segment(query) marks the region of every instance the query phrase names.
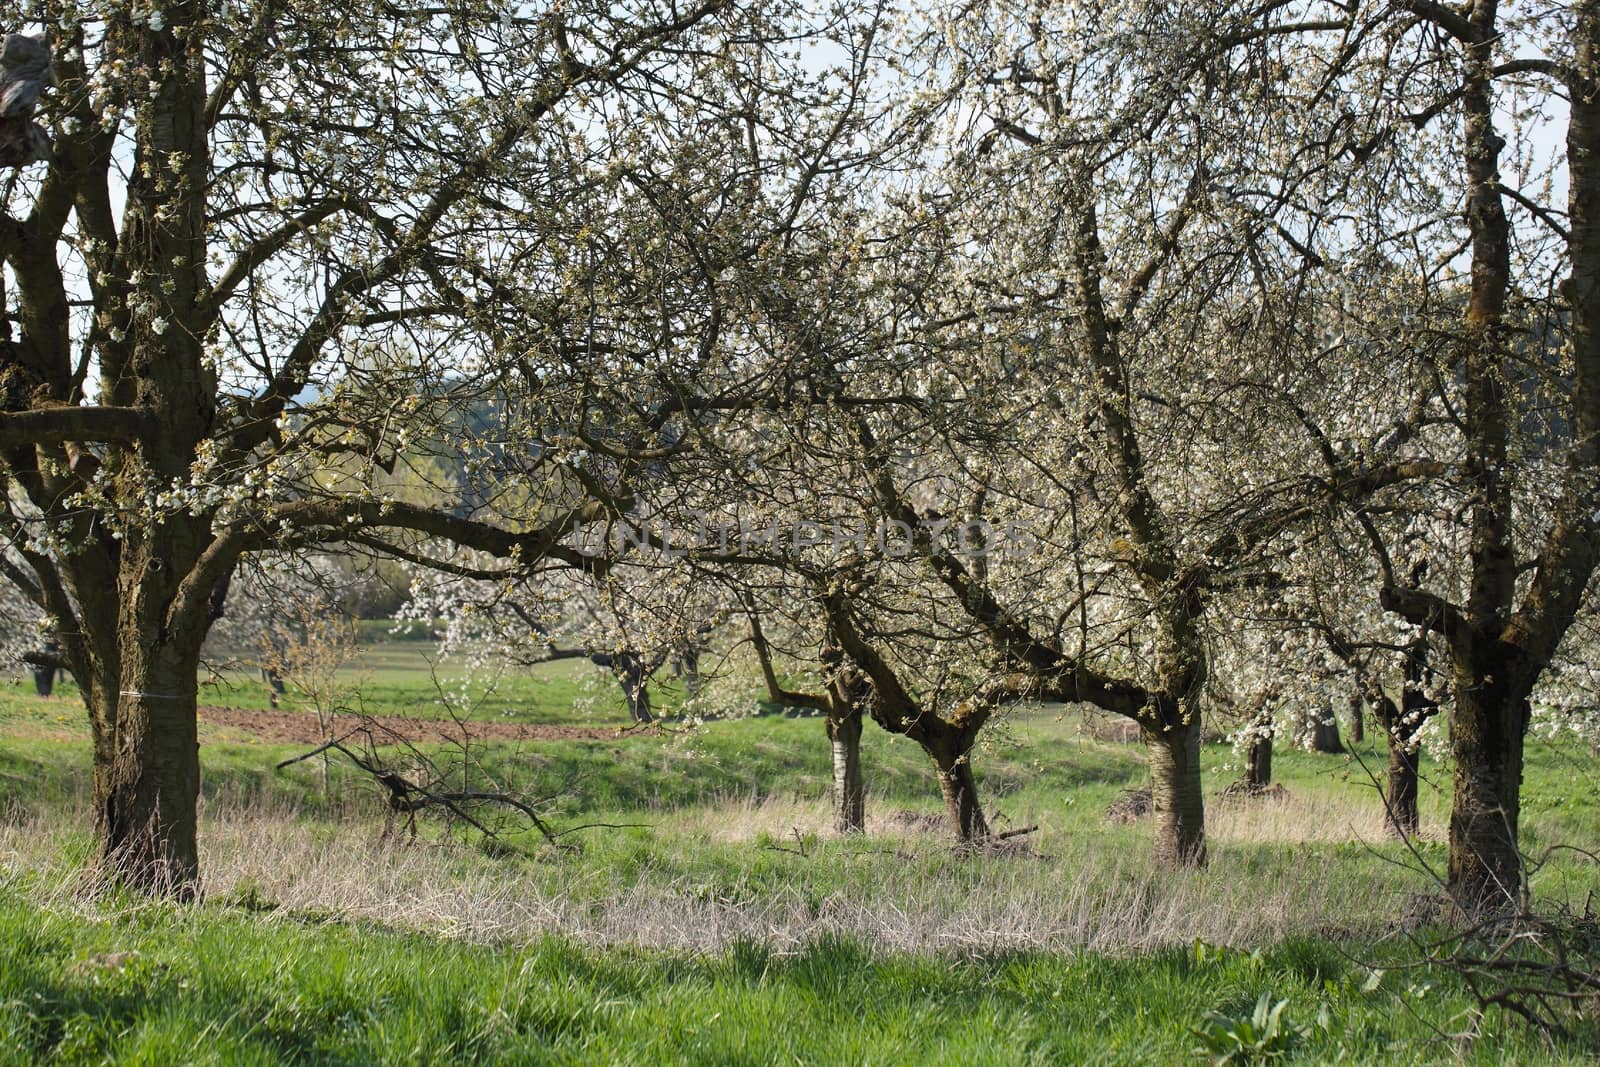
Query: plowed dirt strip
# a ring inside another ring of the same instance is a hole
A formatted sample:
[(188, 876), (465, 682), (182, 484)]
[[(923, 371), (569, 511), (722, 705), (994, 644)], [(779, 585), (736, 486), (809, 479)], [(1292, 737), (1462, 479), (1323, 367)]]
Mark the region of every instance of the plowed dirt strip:
[[(199, 719), (206, 724), (226, 727), (251, 734), (265, 742), (292, 744), (317, 744), (325, 738), (317, 718), (314, 714), (277, 711), (249, 710), (207, 705), (199, 707)], [(334, 716), (332, 735), (337, 736), (365, 725), (372, 726), (381, 744), (384, 734), (394, 739), (409, 742), (461, 741), (463, 728), (452, 721), (390, 716)], [(554, 740), (615, 740), (623, 732), (618, 729), (487, 721), (463, 723), (469, 740), (545, 741)]]

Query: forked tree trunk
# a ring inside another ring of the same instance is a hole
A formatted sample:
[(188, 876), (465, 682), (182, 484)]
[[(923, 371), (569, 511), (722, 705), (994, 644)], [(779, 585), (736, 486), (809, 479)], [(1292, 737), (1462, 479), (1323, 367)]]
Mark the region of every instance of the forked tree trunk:
[(631, 721), (638, 725), (649, 725), (655, 721), (651, 706), (647, 671), (641, 657), (631, 652), (618, 657), (614, 668), (627, 703)]
[(1155, 836), (1154, 857), (1158, 866), (1173, 867), (1202, 866), (1207, 858), (1204, 824), (1203, 780), (1201, 774), (1201, 724), (1198, 714), (1192, 714), (1190, 722), (1173, 725), (1158, 734), (1147, 729), (1146, 737), (1151, 777), (1152, 802)]
[(1510, 279), (1512, 228), (1506, 216), (1497, 159), (1506, 142), (1496, 132), (1495, 67), (1500, 36), (1494, 4), (1468, 6), (1477, 39), (1466, 46), (1466, 78), (1461, 92), (1468, 217), (1472, 236), (1472, 286), (1462, 351), (1466, 388), (1467, 469), (1474, 473), (1470, 601), (1450, 632), (1454, 703), (1450, 743), (1456, 767), (1450, 824), (1449, 888), (1457, 909), (1469, 915), (1521, 901), (1523, 873), (1517, 832), (1530, 692), (1571, 622), (1596, 565), (1592, 478), (1600, 462), (1600, 143), (1600, 96), (1592, 88), (1600, 78), (1600, 4), (1587, 0), (1572, 7), (1573, 34), (1567, 135), (1569, 275), (1560, 286), (1570, 312), (1566, 358), (1571, 360), (1575, 390), (1567, 476), (1572, 486), (1552, 513), (1553, 525), (1534, 569), (1531, 587), (1516, 610), (1519, 563), (1513, 532), (1514, 513), (1506, 468), (1509, 428), (1516, 416), (1506, 389), (1504, 315)]
[[(1450, 825), (1449, 889), (1457, 909), (1471, 915), (1521, 900), (1523, 871), (1517, 839), (1529, 693), (1575, 614), (1596, 563), (1592, 480), (1580, 481), (1566, 508), (1559, 508), (1521, 610), (1513, 614), (1518, 575), (1510, 493), (1501, 474), (1507, 452), (1506, 354), (1500, 333), (1509, 281), (1511, 227), (1505, 216), (1496, 164), (1505, 142), (1494, 130), (1495, 106), (1492, 91), (1498, 34), (1493, 5), (1471, 5), (1472, 18), (1484, 26), (1481, 40), (1468, 48), (1468, 77), (1462, 94), (1473, 260), (1472, 291), (1465, 344), (1470, 469), (1475, 472), (1472, 551), (1472, 596), (1451, 637), (1454, 705), (1450, 745), (1456, 766)], [(1574, 6), (1572, 74), (1567, 135), (1570, 274), (1561, 287), (1571, 312), (1567, 355), (1573, 362), (1576, 388), (1569, 478), (1593, 479), (1600, 454), (1600, 214), (1600, 95), (1592, 90), (1600, 74), (1600, 4), (1587, 0)]]
[(862, 733), (862, 715), (859, 707), (841, 714), (830, 713), (826, 720), (826, 727), (832, 750), (833, 793), (836, 831), (842, 834), (858, 833), (864, 831), (865, 791), (860, 752), (860, 741)]
[[(1520, 673), (1508, 653), (1531, 643), (1526, 635), (1509, 647), (1501, 643), (1517, 598), (1517, 550), (1508, 462), (1515, 396), (1506, 379), (1510, 345), (1505, 313), (1512, 286), (1512, 228), (1507, 215), (1497, 162), (1506, 142), (1496, 131), (1495, 67), (1498, 44), (1495, 4), (1467, 5), (1471, 39), (1462, 38), (1463, 82), (1460, 90), (1466, 215), (1471, 245), (1471, 285), (1465, 321), (1455, 352), (1462, 375), (1466, 470), (1471, 480), (1468, 599), (1461, 614), (1448, 625), (1455, 706), (1451, 724), (1451, 746), (1456, 765), (1450, 829), (1449, 890), (1459, 913), (1472, 916), (1515, 900), (1520, 892), (1522, 869), (1516, 840), (1527, 690), (1514, 691), (1512, 675)], [(1582, 185), (1591, 145), (1574, 145), (1570, 138), (1593, 94), (1574, 91), (1569, 145), (1574, 191)], [(1546, 555), (1538, 560), (1534, 584), (1561, 573), (1560, 564)], [(1574, 431), (1581, 448), (1594, 448), (1582, 430)], [(1572, 281), (1579, 277), (1579, 258), (1574, 255)], [(1585, 567), (1576, 588), (1580, 591), (1589, 571)], [(1586, 301), (1568, 293), (1579, 310)], [(1580, 368), (1579, 392), (1588, 392)], [(1581, 369), (1585, 356), (1573, 348)]]

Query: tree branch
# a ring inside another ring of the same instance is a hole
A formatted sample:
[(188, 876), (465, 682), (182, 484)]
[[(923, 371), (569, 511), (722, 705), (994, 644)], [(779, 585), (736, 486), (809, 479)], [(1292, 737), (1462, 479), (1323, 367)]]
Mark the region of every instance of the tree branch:
[(761, 627), (758, 615), (747, 601), (746, 608), (751, 630), (751, 638), (767, 689), (770, 702), (785, 706), (808, 707), (823, 711), (829, 711), (829, 701), (821, 695), (787, 690), (780, 685), (773, 664), (769, 646)]
[(1400, 7), (1437, 26), (1460, 41), (1469, 44), (1476, 43), (1478, 36), (1477, 29), (1466, 15), (1433, 0), (1400, 0)]
[(155, 438), (160, 432), (159, 423), (152, 414), (142, 408), (103, 406), (64, 406), (0, 413), (0, 449), (71, 442), (109, 442), (130, 443), (138, 440)]
[(237, 256), (214, 284), (210, 295), (198, 311), (200, 328), (208, 327), (221, 312), (223, 306), (237, 288), (252, 272), (272, 258), (296, 237), (338, 212), (355, 206), (349, 198), (341, 195), (323, 200), (285, 222), (279, 227), (261, 236)]

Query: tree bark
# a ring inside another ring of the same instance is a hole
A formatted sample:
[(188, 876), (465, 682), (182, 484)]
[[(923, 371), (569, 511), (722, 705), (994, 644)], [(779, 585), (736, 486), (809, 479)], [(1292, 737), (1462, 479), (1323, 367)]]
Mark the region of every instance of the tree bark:
[(1600, 76), (1600, 3), (1577, 3), (1567, 138), (1570, 272), (1561, 289), (1569, 305), (1574, 394), (1568, 484), (1520, 611), (1512, 613), (1518, 573), (1511, 538), (1512, 508), (1503, 476), (1508, 422), (1503, 315), (1508, 289), (1510, 229), (1502, 206), (1497, 161), (1504, 143), (1493, 128), (1494, 5), (1475, 5), (1471, 15), (1477, 35), (1467, 49), (1468, 69), (1463, 101), (1469, 216), (1473, 240), (1473, 284), (1462, 348), (1466, 368), (1468, 460), (1475, 478), (1471, 544), (1472, 582), (1467, 610), (1452, 621), (1450, 637), (1455, 711), (1451, 721), (1451, 745), (1456, 767), (1450, 826), (1449, 888), (1457, 909), (1470, 916), (1520, 900), (1524, 872), (1518, 845), (1521, 783), (1530, 691), (1572, 620), (1597, 560), (1592, 478), (1600, 460), (1600, 230), (1595, 209), (1600, 196), (1600, 96), (1593, 88)]
[(1389, 757), (1387, 791), (1385, 797), (1387, 825), (1391, 833), (1403, 839), (1415, 836), (1420, 829), (1419, 800), (1418, 734), (1425, 723), (1439, 711), (1440, 703), (1426, 692), (1429, 675), (1427, 660), (1429, 644), (1425, 629), (1407, 647), (1403, 661), (1401, 698), (1399, 704), (1380, 686), (1374, 685), (1367, 691), (1374, 717), (1384, 728)]
[(1459, 361), (1464, 366), (1467, 468), (1472, 477), (1470, 593), (1465, 611), (1452, 611), (1447, 621), (1456, 709), (1451, 721), (1451, 747), (1456, 766), (1450, 825), (1449, 887), (1455, 906), (1469, 916), (1520, 900), (1524, 872), (1517, 842), (1528, 696), (1575, 616), (1600, 552), (1594, 507), (1594, 476), (1600, 464), (1600, 223), (1600, 92), (1600, 3), (1587, 0), (1574, 5), (1572, 61), (1567, 83), (1570, 112), (1567, 130), (1569, 273), (1561, 288), (1570, 310), (1568, 355), (1573, 368), (1570, 442), (1565, 488), (1519, 609), (1516, 602), (1519, 570), (1512, 533), (1514, 516), (1506, 469), (1509, 427), (1515, 416), (1505, 368), (1509, 359), (1504, 319), (1510, 285), (1511, 229), (1504, 210), (1497, 162), (1505, 141), (1495, 132), (1494, 63), (1499, 34), (1495, 4), (1471, 4), (1462, 101), (1468, 216), (1472, 241), (1472, 287)]
[(970, 757), (978, 732), (988, 717), (986, 711), (967, 718), (960, 725), (931, 714), (899, 718), (885, 715), (881, 704), (874, 704), (874, 718), (892, 732), (903, 733), (918, 743), (932, 760), (941, 795), (945, 802), (949, 827), (959, 843), (968, 844), (979, 842), (988, 836), (989, 829), (978, 798)]
[(590, 655), (591, 662), (610, 670), (616, 678), (625, 698), (631, 722), (637, 725), (648, 725), (655, 722), (649, 694), (649, 678), (651, 671), (646, 665), (642, 656), (630, 650), (615, 654), (599, 653)]
[(701, 678), (698, 667), (700, 652), (699, 645), (691, 641), (685, 645), (678, 655), (674, 657), (673, 666), (674, 673), (683, 680), (685, 695), (692, 698), (698, 694), (701, 686)]
[(1202, 731), (1198, 714), (1193, 714), (1189, 722), (1172, 725), (1159, 733), (1145, 730), (1149, 758), (1155, 835), (1154, 856), (1158, 866), (1173, 867), (1203, 866), (1207, 858), (1200, 752)]
[(833, 788), (836, 831), (841, 834), (861, 833), (864, 829), (865, 793), (860, 751), (860, 741), (862, 733), (862, 716), (860, 708), (851, 708), (843, 714), (830, 713), (825, 723), (832, 748)]
[(1365, 736), (1364, 720), (1365, 720), (1363, 700), (1359, 694), (1351, 696), (1350, 705), (1350, 735), (1352, 744), (1360, 744), (1364, 742)]
[(1263, 708), (1250, 725), (1250, 736), (1245, 758), (1245, 765), (1242, 783), (1251, 792), (1258, 792), (1265, 789), (1271, 784), (1272, 776), (1273, 717), (1270, 709)]
[(1505, 311), (1510, 285), (1511, 231), (1499, 185), (1498, 158), (1505, 142), (1494, 129), (1495, 5), (1476, 5), (1470, 15), (1472, 38), (1463, 42), (1465, 65), (1462, 99), (1462, 125), (1467, 217), (1471, 238), (1471, 290), (1458, 356), (1464, 377), (1466, 469), (1471, 479), (1470, 540), (1470, 582), (1465, 614), (1449, 625), (1455, 706), (1450, 739), (1456, 764), (1450, 831), (1449, 889), (1458, 909), (1471, 915), (1514, 899), (1522, 880), (1517, 841), (1518, 795), (1521, 779), (1524, 694), (1510, 693), (1510, 668), (1497, 639), (1507, 624), (1516, 594), (1516, 563), (1513, 543), (1511, 486), (1506, 476), (1510, 422)]
[(1340, 738), (1336, 717), (1331, 706), (1322, 711), (1307, 725), (1305, 733), (1305, 742), (1309, 751), (1326, 754), (1342, 754), (1345, 750)]
[(1416, 836), (1420, 827), (1418, 800), (1419, 785), (1417, 748), (1411, 738), (1400, 736), (1395, 729), (1388, 732), (1388, 756), (1387, 823), (1391, 834), (1404, 839)]
[(636, 661), (631, 663), (619, 677), (627, 702), (631, 721), (638, 725), (648, 725), (654, 723), (655, 719), (651, 707), (648, 682), (642, 667)]
[(1458, 671), (1455, 688), (1455, 712), (1451, 721), (1451, 745), (1456, 767), (1449, 831), (1448, 885), (1456, 906), (1465, 914), (1476, 914), (1515, 902), (1521, 893), (1523, 872), (1518, 834), (1524, 739), (1530, 709), (1525, 695), (1510, 690), (1508, 671), (1476, 672), (1476, 687)]
[(941, 793), (945, 802), (951, 828), (961, 844), (979, 843), (989, 835), (989, 830), (978, 799), (970, 761), (964, 751), (958, 756), (936, 753), (933, 758)]
[(197, 806), (200, 777), (196, 729), (198, 657), (162, 649), (147, 657), (125, 654), (121, 693), (116, 696), (116, 742), (109, 767), (96, 768), (96, 817), (101, 845), (100, 872), (107, 880), (151, 893), (189, 900), (198, 893)]
[(279, 708), (280, 701), (286, 691), (286, 685), (282, 675), (272, 668), (264, 666), (259, 671), (268, 691), (269, 708), (275, 710)]

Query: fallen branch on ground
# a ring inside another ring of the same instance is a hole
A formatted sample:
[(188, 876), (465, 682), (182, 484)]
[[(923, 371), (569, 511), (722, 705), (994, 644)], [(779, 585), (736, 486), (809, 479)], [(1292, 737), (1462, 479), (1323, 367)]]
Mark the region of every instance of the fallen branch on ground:
[[(337, 752), (385, 789), (388, 814), (383, 836), (391, 834), (396, 815), (405, 815), (410, 836), (416, 838), (416, 814), (438, 807), (492, 839), (501, 835), (467, 810), (467, 805), (494, 805), (512, 809), (525, 817), (552, 847), (567, 850), (576, 847), (558, 840), (562, 835), (551, 828), (531, 804), (505, 791), (446, 786), (447, 776), (441, 772), (433, 760), (393, 732), (369, 722), (301, 754), (279, 762), (276, 766), (280, 770), (329, 752)], [(403, 773), (386, 762), (378, 751), (380, 742), (401, 746), (415, 769)], [(365, 739), (365, 752), (356, 752), (346, 744), (359, 736)]]

